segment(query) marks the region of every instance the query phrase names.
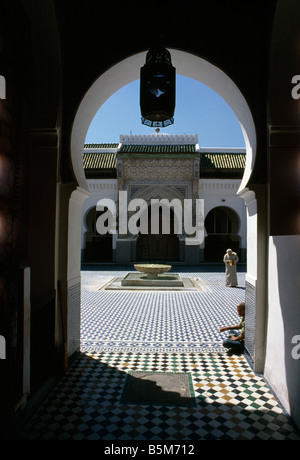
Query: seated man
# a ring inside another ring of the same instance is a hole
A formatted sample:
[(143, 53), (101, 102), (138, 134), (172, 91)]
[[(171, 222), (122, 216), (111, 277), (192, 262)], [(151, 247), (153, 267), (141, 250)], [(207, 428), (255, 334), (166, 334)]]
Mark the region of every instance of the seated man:
[[(229, 349), (228, 352), (229, 355), (235, 354), (239, 354), (243, 353), (244, 349), (244, 345), (245, 323), (245, 303), (241, 302), (237, 307), (238, 314), (241, 318), (241, 322), (237, 325), (233, 326), (222, 327), (219, 332), (223, 332), (229, 330), (230, 330), (230, 334), (227, 339), (224, 340), (223, 345), (224, 347)], [(240, 329), (240, 333), (235, 332), (238, 329)]]

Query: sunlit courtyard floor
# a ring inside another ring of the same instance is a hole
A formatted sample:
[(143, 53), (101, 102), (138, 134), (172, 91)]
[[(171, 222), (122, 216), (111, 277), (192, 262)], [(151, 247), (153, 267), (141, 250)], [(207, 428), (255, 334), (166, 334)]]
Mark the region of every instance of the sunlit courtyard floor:
[[(102, 270), (82, 270), (82, 300), (81, 351), (72, 362), (66, 374), (32, 415), (18, 435), (19, 439), (114, 440), (154, 441), (159, 440), (256, 440), (296, 440), (300, 439), (291, 421), (278, 402), (262, 376), (255, 374), (245, 356), (228, 356), (221, 345), (227, 334), (218, 332), (221, 326), (239, 323), (235, 306), (245, 298), (245, 272), (238, 272), (238, 288), (226, 288), (224, 273), (183, 269), (181, 275), (194, 279), (198, 287), (196, 291), (178, 292), (105, 290), (114, 278), (126, 275), (128, 267), (102, 267)], [(128, 376), (138, 371), (143, 374), (189, 375), (192, 404), (181, 403), (144, 401), (132, 403), (122, 399)]]

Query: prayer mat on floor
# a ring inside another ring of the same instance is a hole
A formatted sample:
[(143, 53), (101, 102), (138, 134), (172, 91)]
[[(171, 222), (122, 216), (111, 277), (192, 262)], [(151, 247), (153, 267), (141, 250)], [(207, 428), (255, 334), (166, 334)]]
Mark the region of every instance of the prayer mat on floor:
[(133, 372), (127, 375), (121, 399), (121, 402), (127, 404), (165, 405), (173, 406), (194, 407), (196, 406), (196, 402), (193, 389), (191, 374), (189, 373), (173, 373), (151, 372)]

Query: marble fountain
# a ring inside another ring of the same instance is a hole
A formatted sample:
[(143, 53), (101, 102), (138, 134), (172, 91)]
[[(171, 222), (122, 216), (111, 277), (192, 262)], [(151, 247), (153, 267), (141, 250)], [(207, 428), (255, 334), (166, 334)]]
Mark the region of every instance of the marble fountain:
[(176, 273), (169, 273), (172, 267), (171, 265), (158, 264), (154, 263), (134, 264), (135, 272), (129, 272), (122, 278), (117, 279), (106, 287), (106, 289), (141, 290), (198, 290), (190, 278), (182, 278), (180, 274)]
[(171, 270), (172, 266), (171, 265), (155, 264), (135, 264), (134, 267), (136, 271), (135, 273), (129, 273), (122, 279), (121, 284), (123, 286), (145, 286), (168, 287), (183, 287), (183, 282), (179, 274), (173, 274), (166, 273)]

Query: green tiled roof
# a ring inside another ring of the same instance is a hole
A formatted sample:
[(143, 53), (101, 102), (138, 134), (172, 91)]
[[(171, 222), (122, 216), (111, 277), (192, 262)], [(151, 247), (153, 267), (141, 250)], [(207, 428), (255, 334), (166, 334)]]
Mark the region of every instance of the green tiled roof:
[(196, 153), (196, 146), (192, 144), (176, 145), (157, 144), (151, 145), (128, 145), (124, 144), (120, 149), (120, 153)]
[(200, 168), (207, 169), (245, 169), (245, 163), (246, 155), (243, 153), (208, 153), (202, 152), (200, 156)]
[[(199, 152), (200, 162), (200, 177), (216, 177), (224, 178), (229, 177), (241, 178), (245, 167), (246, 154), (241, 152), (234, 153), (210, 152)], [(112, 177), (116, 177), (117, 152), (85, 152), (83, 155), (83, 164), (87, 178)], [(195, 145), (145, 145), (141, 146), (123, 145), (123, 153), (183, 153), (196, 153)], [(117, 144), (109, 144), (111, 149), (112, 145), (119, 145)], [(103, 144), (92, 144), (95, 145), (105, 145)]]
[(114, 153), (105, 152), (101, 153), (94, 152), (92, 153), (84, 153), (83, 158), (83, 163), (84, 169), (111, 169), (116, 168), (116, 154)]

